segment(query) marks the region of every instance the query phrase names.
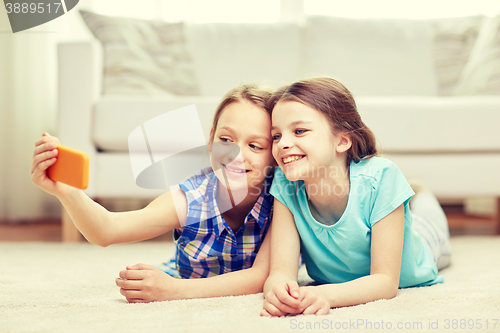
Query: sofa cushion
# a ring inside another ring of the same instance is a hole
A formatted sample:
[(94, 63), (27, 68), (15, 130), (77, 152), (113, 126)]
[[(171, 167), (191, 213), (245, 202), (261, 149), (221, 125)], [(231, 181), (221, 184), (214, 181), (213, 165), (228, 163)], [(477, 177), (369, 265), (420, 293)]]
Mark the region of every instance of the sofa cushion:
[(301, 56), (299, 27), (295, 24), (230, 24), (215, 23), (211, 24), (187, 24), (186, 27), (188, 48), (194, 61), (195, 71), (201, 90), (202, 95), (221, 96), (231, 89), (242, 83), (250, 83), (265, 84), (275, 88), (282, 85), (287, 84), (300, 78), (299, 68)]
[(485, 19), (476, 42), (458, 83), (455, 92), (458, 95), (500, 95), (500, 15)]
[(342, 82), (356, 95), (384, 95), (388, 96), (409, 95), (437, 95), (437, 87), (432, 54), (432, 39), (430, 25), (424, 21), (399, 20), (395, 19), (351, 19), (316, 16), (312, 16), (307, 19), (306, 32), (304, 70), (304, 76), (327, 75), (338, 79)]
[[(207, 143), (215, 109), (220, 101), (220, 98), (200, 97), (187, 97), (179, 96), (175, 98), (161, 97), (137, 98), (108, 96), (100, 99), (94, 106), (92, 139), (98, 149), (105, 151), (129, 151), (129, 137), (134, 130), (154, 118), (184, 107), (195, 104), (203, 132), (203, 134)], [(156, 151), (170, 153), (178, 151), (179, 147), (191, 147), (199, 143), (199, 135), (188, 135), (192, 128), (189, 123), (186, 124), (172, 124), (172, 127), (165, 127), (165, 135), (149, 136), (149, 143)]]
[(371, 97), (365, 96), (356, 99), (359, 112), (366, 125), (374, 132), (383, 153), (445, 153), (488, 153), (500, 151), (500, 132), (497, 125), (500, 124), (500, 96), (423, 97)]
[(103, 95), (199, 95), (199, 89), (193, 73), (192, 62), (186, 49), (183, 24), (104, 16), (85, 11), (80, 11), (85, 23), (97, 39), (103, 44), (104, 60)]

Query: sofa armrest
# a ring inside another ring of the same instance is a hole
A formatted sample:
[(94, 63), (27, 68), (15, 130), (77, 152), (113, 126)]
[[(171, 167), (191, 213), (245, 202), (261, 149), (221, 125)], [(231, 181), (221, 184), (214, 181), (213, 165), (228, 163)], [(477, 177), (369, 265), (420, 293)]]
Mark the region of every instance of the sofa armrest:
[(101, 96), (102, 68), (102, 47), (96, 40), (84, 42), (62, 43), (58, 45), (58, 117), (57, 134), (62, 144), (85, 151), (90, 156), (89, 177), (89, 186), (85, 193), (92, 197), (95, 193), (95, 165), (96, 149), (92, 139), (92, 112), (95, 101)]

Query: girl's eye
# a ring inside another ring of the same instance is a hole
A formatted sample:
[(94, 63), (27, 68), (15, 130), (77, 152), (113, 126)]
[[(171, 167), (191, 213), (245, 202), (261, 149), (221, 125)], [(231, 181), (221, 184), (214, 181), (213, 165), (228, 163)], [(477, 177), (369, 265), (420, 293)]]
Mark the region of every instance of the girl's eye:
[(253, 149), (260, 150), (264, 149), (263, 148), (253, 144), (248, 145)]
[(295, 132), (296, 135), (299, 135), (304, 133), (308, 130), (302, 129), (296, 129)]
[(279, 140), (281, 137), (281, 135), (280, 134), (276, 134), (272, 136), (273, 141)]
[(219, 138), (221, 142), (230, 142), (230, 139), (229, 138), (221, 137)]

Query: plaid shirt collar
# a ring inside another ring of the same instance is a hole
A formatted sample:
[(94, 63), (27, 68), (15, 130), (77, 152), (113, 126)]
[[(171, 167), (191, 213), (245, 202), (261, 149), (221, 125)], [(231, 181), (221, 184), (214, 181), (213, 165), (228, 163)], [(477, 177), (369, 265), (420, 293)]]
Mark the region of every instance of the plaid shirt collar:
[[(214, 232), (219, 236), (226, 229), (232, 233), (231, 229), (223, 219), (222, 214), (219, 209), (216, 198), (217, 198), (217, 194), (218, 180), (213, 170), (211, 172), (206, 174), (205, 185), (206, 191), (205, 195), (201, 195), (196, 199), (199, 204), (203, 200), (207, 212), (213, 212), (217, 223), (213, 224)], [(273, 197), (271, 196), (269, 192), (273, 177), (273, 172), (271, 175), (265, 178), (263, 188), (259, 197), (251, 210), (244, 220), (244, 227), (249, 222), (250, 216), (254, 218), (258, 225), (263, 228), (266, 220), (269, 216), (271, 210)]]

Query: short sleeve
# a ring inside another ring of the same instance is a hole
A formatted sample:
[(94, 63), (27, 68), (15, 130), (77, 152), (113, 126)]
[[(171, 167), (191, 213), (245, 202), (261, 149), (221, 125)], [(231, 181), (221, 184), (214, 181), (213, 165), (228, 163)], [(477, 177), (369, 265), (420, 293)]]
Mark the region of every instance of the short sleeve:
[(373, 190), (371, 200), (371, 204), (370, 225), (372, 226), (379, 221), (388, 215), (402, 204), (407, 203), (414, 193), (403, 174), (395, 164), (388, 160), (384, 159), (384, 163), (382, 164), (373, 181)]
[(183, 182), (178, 185), (184, 191), (188, 205), (190, 205), (202, 202), (205, 200), (205, 196), (210, 194), (208, 192), (215, 181), (215, 176), (211, 168), (206, 168), (201, 170), (197, 173)]

